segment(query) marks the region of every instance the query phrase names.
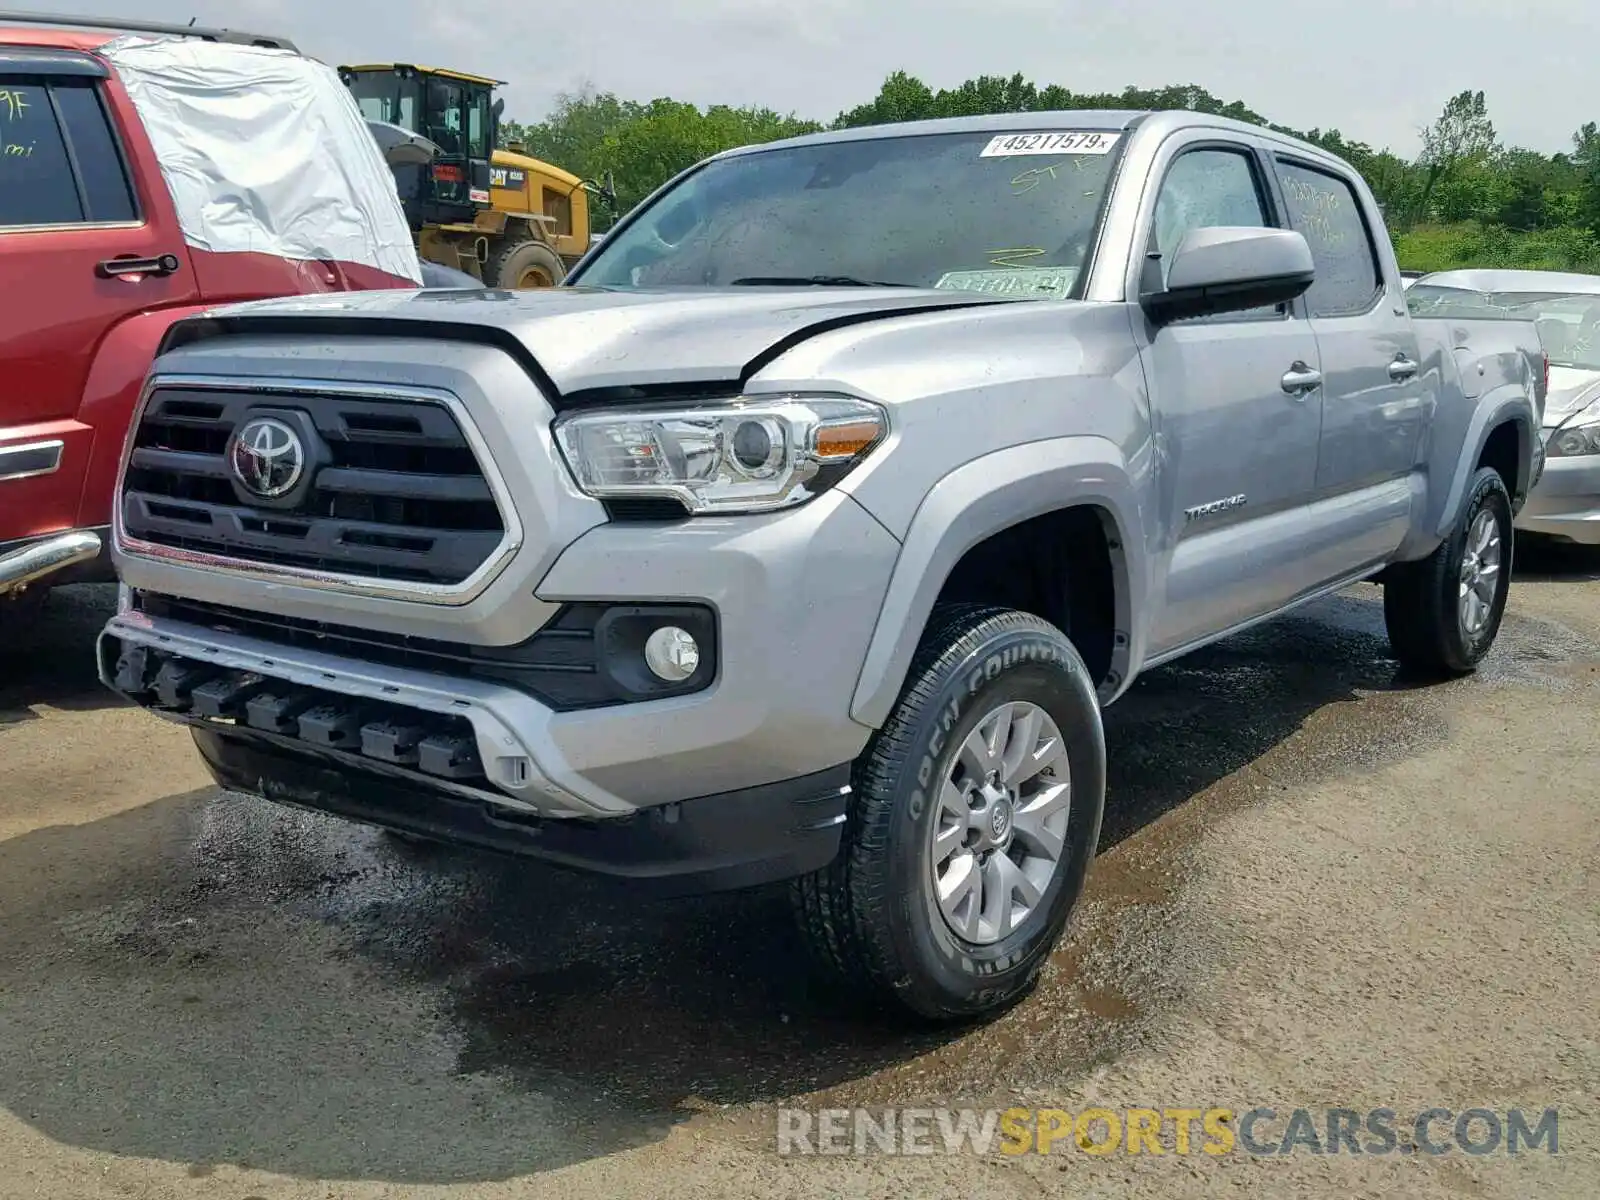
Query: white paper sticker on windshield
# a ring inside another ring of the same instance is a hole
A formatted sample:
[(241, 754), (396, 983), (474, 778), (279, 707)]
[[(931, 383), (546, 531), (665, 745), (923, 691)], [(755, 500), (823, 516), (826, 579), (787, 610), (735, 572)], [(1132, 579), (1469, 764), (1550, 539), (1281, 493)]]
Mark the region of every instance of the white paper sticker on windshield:
[(979, 157), (1002, 157), (1026, 155), (1063, 154), (1083, 155), (1087, 154), (1102, 155), (1110, 152), (1120, 139), (1120, 133), (1112, 131), (1055, 131), (1045, 132), (1001, 134), (992, 138), (982, 151)]
[(1076, 269), (1065, 267), (1038, 267), (948, 272), (937, 281), (935, 288), (970, 291), (1015, 298), (1064, 298), (1069, 294), (1077, 274)]

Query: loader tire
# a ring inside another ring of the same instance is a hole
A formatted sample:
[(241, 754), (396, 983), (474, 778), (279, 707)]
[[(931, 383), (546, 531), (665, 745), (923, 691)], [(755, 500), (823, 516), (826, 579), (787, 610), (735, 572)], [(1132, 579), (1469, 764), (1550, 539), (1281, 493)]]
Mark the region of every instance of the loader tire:
[(485, 282), (490, 288), (515, 290), (552, 287), (561, 282), (565, 274), (565, 265), (552, 247), (534, 238), (524, 238), (501, 245), (492, 253), (484, 271)]

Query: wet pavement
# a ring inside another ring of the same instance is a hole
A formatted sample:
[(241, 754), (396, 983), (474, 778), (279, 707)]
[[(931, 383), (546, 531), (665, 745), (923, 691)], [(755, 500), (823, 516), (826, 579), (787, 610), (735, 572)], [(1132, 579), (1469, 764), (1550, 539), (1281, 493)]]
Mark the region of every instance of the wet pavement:
[[(1513, 957), (1483, 963), (1478, 947), (1433, 965), (1523, 1000), (1595, 993), (1600, 887), (1581, 867), (1599, 844), (1600, 782), (1588, 772), (1600, 699), (1600, 558), (1548, 552), (1523, 562), (1499, 646), (1477, 677), (1431, 687), (1400, 676), (1386, 654), (1378, 590), (1363, 586), (1147, 675), (1106, 715), (1111, 787), (1101, 853), (1076, 922), (1033, 998), (984, 1028), (911, 1035), (864, 1019), (807, 977), (779, 892), (641, 904), (615, 885), (515, 862), (401, 844), (366, 829), (217, 792), (202, 773), (185, 732), (121, 705), (94, 682), (89, 647), (114, 598), (108, 589), (71, 588), (54, 597), (36, 637), (0, 660), (0, 1197), (226, 1195), (238, 1197), (440, 1195), (1067, 1194), (1049, 1162), (786, 1162), (771, 1155), (772, 1104), (1055, 1103), (1121, 1085), (1126, 1103), (1251, 1103), (1254, 1092), (1310, 1086), (1316, 1103), (1344, 1103), (1333, 1065), (1346, 1060), (1355, 1080), (1465, 1104), (1454, 1092), (1574, 1095), (1593, 1118), (1600, 1057), (1595, 1013), (1547, 1008), (1552, 1022), (1513, 1056), (1517, 1079), (1504, 1078), (1447, 1013), (1378, 1053), (1357, 1035), (1284, 1065), (1254, 1043), (1280, 1020), (1309, 1044), (1329, 1037), (1309, 1016), (1328, 994), (1387, 1021), (1416, 997), (1384, 994), (1383, 973), (1433, 958), (1411, 926), (1419, 906), (1472, 899), (1475, 878), (1564, 880), (1559, 928), (1536, 922)], [(1100, 1194), (1175, 1194), (1174, 1182), (1212, 1186), (1189, 1166), (1140, 1173), (1114, 1163), (1075, 1182)], [(1518, 1195), (1532, 1175), (1482, 1178), (1453, 1163), (1410, 1179), (1409, 1194)], [(1600, 1195), (1595, 1158), (1566, 1156), (1537, 1194)], [(1281, 1194), (1352, 1194), (1350, 1182), (1295, 1163)], [(1262, 1185), (1245, 1160), (1202, 1164), (1246, 1191)], [(1400, 903), (1419, 871), (1434, 890)]]

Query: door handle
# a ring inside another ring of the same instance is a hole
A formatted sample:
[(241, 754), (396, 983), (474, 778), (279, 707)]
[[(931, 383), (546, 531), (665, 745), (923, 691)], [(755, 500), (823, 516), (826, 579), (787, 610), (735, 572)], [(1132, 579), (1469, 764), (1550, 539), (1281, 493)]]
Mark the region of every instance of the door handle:
[(117, 257), (97, 263), (96, 274), (103, 278), (150, 275), (159, 276), (168, 276), (178, 272), (182, 263), (176, 254), (166, 253), (153, 258)]
[(1418, 364), (1401, 354), (1391, 361), (1387, 368), (1389, 376), (1394, 382), (1402, 382), (1415, 376), (1418, 372)]
[(1322, 384), (1323, 377), (1321, 372), (1311, 368), (1302, 361), (1297, 361), (1282, 377), (1281, 382), (1282, 390), (1299, 400)]

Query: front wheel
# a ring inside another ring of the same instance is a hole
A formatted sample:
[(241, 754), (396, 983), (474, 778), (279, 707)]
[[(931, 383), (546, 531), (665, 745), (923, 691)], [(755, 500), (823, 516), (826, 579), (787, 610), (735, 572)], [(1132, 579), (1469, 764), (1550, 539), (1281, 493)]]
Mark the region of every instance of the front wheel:
[(1509, 595), (1514, 541), (1511, 499), (1502, 478), (1492, 467), (1479, 468), (1469, 487), (1463, 514), (1448, 538), (1425, 560), (1392, 566), (1384, 585), (1384, 613), (1392, 651), (1403, 666), (1434, 674), (1463, 674), (1473, 671), (1492, 646), (1502, 621)]
[(854, 990), (917, 1018), (947, 1022), (991, 1015), (1014, 1003), (1029, 991), (1059, 937), (1082, 888), (1097, 843), (1104, 805), (1105, 753), (1098, 701), (1087, 670), (1067, 637), (1033, 615), (989, 606), (960, 605), (937, 608), (896, 708), (855, 765), (853, 802), (839, 859), (794, 884), (792, 895), (804, 938), (824, 966)]

